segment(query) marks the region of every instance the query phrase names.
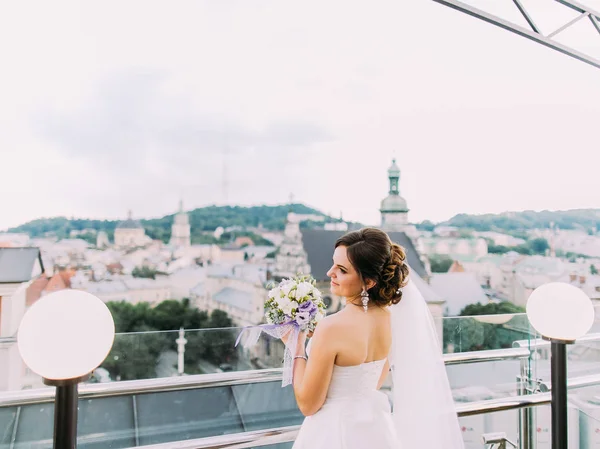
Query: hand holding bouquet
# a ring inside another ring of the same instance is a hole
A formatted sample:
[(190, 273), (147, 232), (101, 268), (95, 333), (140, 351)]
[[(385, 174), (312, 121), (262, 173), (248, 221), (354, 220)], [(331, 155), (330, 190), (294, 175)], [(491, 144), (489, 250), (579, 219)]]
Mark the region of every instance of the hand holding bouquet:
[(269, 290), (267, 299), (264, 307), (267, 324), (242, 329), (235, 346), (240, 342), (243, 334), (248, 333), (242, 345), (248, 347), (256, 344), (261, 333), (265, 332), (274, 337), (284, 339), (285, 349), (282, 387), (290, 384), (292, 380), (292, 373), (293, 357), (296, 352), (299, 333), (306, 331), (312, 333), (320, 320), (325, 317), (325, 305), (322, 299), (321, 293), (315, 286), (316, 282), (312, 277), (299, 275), (295, 278), (285, 279)]

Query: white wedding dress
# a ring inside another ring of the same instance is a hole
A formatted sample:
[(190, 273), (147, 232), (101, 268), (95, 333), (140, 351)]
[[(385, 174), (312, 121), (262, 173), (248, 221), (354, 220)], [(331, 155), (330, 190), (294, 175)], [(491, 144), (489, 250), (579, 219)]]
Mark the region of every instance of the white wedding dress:
[[(394, 410), (392, 415), (388, 397), (376, 388), (385, 364), (386, 359), (347, 367), (334, 366), (333, 372), (325, 402), (318, 412), (304, 420), (294, 445), (294, 449), (464, 449), (464, 443), (433, 320), (426, 302), (414, 282), (410, 281), (403, 289), (403, 296), (401, 302), (391, 307), (392, 331), (392, 346), (388, 359), (392, 368)], [(311, 352), (309, 342), (307, 353)]]
[(359, 365), (346, 367), (334, 366), (330, 385), (324, 405), (317, 413), (305, 419), (292, 449), (400, 449), (401, 447), (392, 418), (389, 398), (376, 388), (385, 364), (385, 359)]

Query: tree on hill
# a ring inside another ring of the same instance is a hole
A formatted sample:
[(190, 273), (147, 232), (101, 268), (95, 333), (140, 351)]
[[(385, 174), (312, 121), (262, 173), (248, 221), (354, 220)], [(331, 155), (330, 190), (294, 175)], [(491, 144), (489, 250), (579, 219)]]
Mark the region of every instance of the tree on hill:
[(488, 242), (488, 253), (495, 254), (503, 254), (512, 251), (514, 251), (520, 254), (529, 255), (544, 255), (550, 247), (548, 241), (544, 238), (536, 238), (526, 242), (526, 243), (516, 246), (508, 247), (510, 246), (495, 245), (491, 239), (486, 239)]
[(118, 302), (108, 302), (107, 305), (113, 316), (117, 334), (112, 350), (101, 366), (109, 371), (112, 379), (130, 380), (155, 377), (155, 372), (159, 357), (163, 352), (176, 349), (177, 331), (182, 327), (191, 331), (186, 333), (187, 340), (185, 356), (185, 363), (192, 368), (201, 360), (206, 360), (216, 365), (236, 360), (237, 354), (235, 346), (236, 330), (231, 329), (233, 322), (226, 312), (215, 310), (210, 315), (192, 306), (190, 300), (186, 298), (181, 301), (173, 300), (164, 301), (152, 308), (146, 303), (133, 304), (124, 301)]
[(527, 243), (529, 247), (530, 247), (534, 254), (545, 254), (548, 249), (549, 251), (550, 247), (550, 246), (548, 242), (545, 238), (536, 238), (532, 240), (531, 240)]
[(506, 301), (503, 301), (498, 303), (491, 303), (483, 304), (479, 303), (467, 305), (461, 312), (459, 316), (468, 316), (487, 315), (502, 314), (521, 313), (525, 313), (525, 309), (510, 302)]
[(417, 229), (425, 231), (433, 231), (436, 225), (432, 221), (428, 220), (426, 220), (419, 223), (418, 222), (415, 226), (417, 227)]
[(446, 255), (430, 255), (429, 258), (432, 273), (445, 273), (449, 270), (453, 263), (453, 259)]
[(501, 323), (490, 323), (473, 317), (485, 315), (510, 314), (523, 314), (526, 309), (509, 302), (483, 304), (479, 303), (466, 306), (461, 312), (459, 317), (448, 317), (443, 320), (443, 338), (445, 351), (452, 346), (455, 352), (486, 350), (512, 347), (514, 341), (527, 338), (529, 331), (529, 326), (526, 317), (522, 315), (518, 315), (509, 320), (511, 326), (506, 326)]
[(167, 274), (151, 268), (147, 266), (142, 266), (140, 267), (135, 267), (132, 271), (132, 276), (138, 278), (142, 278), (155, 279), (157, 274)]

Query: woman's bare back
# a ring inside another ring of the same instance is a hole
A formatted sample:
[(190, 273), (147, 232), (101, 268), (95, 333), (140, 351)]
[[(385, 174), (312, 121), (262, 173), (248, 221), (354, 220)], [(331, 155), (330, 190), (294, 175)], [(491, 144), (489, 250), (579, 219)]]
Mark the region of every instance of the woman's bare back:
[(326, 318), (335, 329), (336, 340), (335, 344), (337, 354), (334, 365), (343, 366), (352, 366), (384, 359), (389, 355), (392, 339), (390, 312), (387, 308), (371, 307), (366, 314), (361, 307), (356, 307), (349, 304), (341, 311)]

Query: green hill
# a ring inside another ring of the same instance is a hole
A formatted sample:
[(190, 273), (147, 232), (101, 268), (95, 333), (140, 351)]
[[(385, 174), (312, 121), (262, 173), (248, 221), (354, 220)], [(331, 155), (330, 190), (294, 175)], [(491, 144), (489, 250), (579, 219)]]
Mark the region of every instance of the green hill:
[[(444, 222), (438, 224), (480, 231), (491, 231), (515, 233), (531, 229), (536, 229), (550, 228), (552, 223), (560, 229), (580, 229), (591, 233), (595, 229), (600, 228), (600, 209), (575, 209), (563, 211), (534, 211), (530, 210), (519, 212), (508, 212), (500, 214), (487, 214), (479, 215), (459, 214)], [(430, 222), (423, 222), (418, 224), (419, 228), (424, 229), (433, 228), (434, 224)]]
[[(526, 230), (550, 228), (551, 224), (561, 229), (580, 229), (590, 233), (600, 228), (600, 209), (575, 209), (564, 211), (536, 211), (508, 212), (500, 214), (485, 214), (479, 215), (459, 214), (441, 223), (426, 221), (417, 224), (417, 228), (431, 230), (437, 225), (454, 226), (466, 230), (503, 232), (523, 237)], [(240, 206), (213, 206), (198, 208), (188, 212), (190, 220), (193, 243), (219, 243), (207, 233), (219, 227), (237, 227), (244, 229), (261, 227), (268, 230), (283, 230), (288, 212), (292, 211), (299, 214), (315, 215), (324, 217), (326, 222), (338, 221), (317, 210), (302, 204), (244, 207)], [(9, 232), (24, 232), (32, 237), (53, 236), (60, 238), (68, 238), (72, 230), (81, 231), (87, 229), (107, 232), (112, 241), (115, 227), (121, 220), (98, 220), (56, 217), (37, 219), (9, 230)], [(174, 215), (168, 215), (160, 218), (140, 220), (150, 237), (167, 242), (170, 237), (172, 224)], [(266, 243), (257, 236), (241, 230), (224, 235), (225, 239), (248, 234), (258, 243)], [(303, 222), (302, 227), (319, 226), (323, 223)], [(83, 235), (82, 237), (92, 242), (96, 240), (94, 235)], [(361, 225), (357, 223), (353, 223), (353, 228)]]
[[(192, 210), (188, 212), (191, 226), (192, 238), (192, 243), (209, 243), (214, 240), (211, 236), (207, 236), (206, 232), (212, 231), (220, 226), (226, 228), (236, 226), (242, 228), (256, 228), (260, 226), (269, 230), (283, 230), (288, 212), (321, 216), (325, 217), (326, 222), (337, 221), (319, 211), (302, 204), (291, 204), (293, 205), (244, 207), (238, 206), (211, 206)], [(107, 232), (112, 241), (114, 231), (120, 220), (108, 220), (70, 219), (63, 217), (37, 219), (14, 228), (9, 229), (9, 232), (17, 232), (28, 233), (31, 237), (54, 236), (61, 238), (68, 238), (72, 230), (81, 231), (87, 229)], [(170, 237), (174, 215), (168, 215), (160, 218), (140, 220), (148, 235), (152, 238), (167, 242)], [(234, 237), (240, 235), (248, 235), (247, 232), (239, 231), (234, 235), (230, 235), (224, 237)], [(306, 222), (301, 225), (308, 228), (316, 223)], [(92, 241), (93, 235), (81, 236)], [(256, 243), (268, 243), (257, 240), (254, 236)]]

